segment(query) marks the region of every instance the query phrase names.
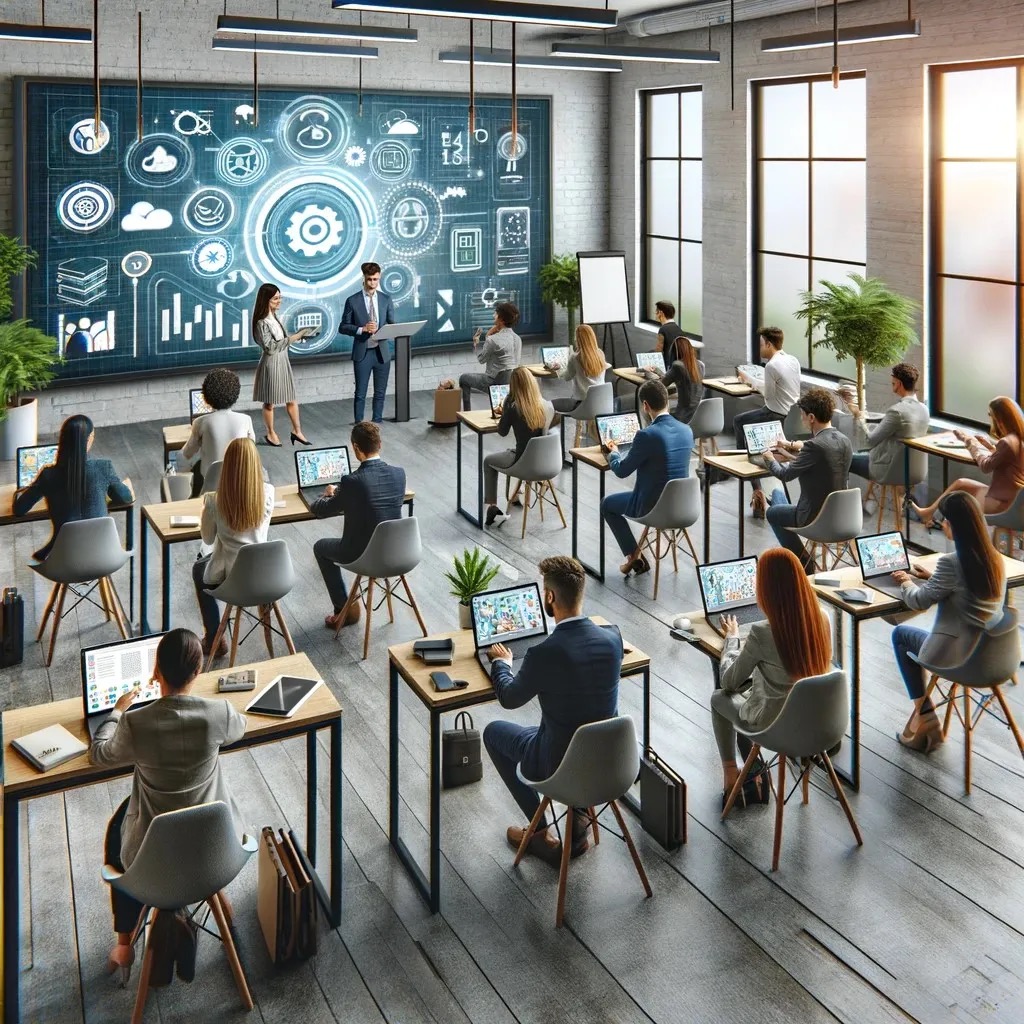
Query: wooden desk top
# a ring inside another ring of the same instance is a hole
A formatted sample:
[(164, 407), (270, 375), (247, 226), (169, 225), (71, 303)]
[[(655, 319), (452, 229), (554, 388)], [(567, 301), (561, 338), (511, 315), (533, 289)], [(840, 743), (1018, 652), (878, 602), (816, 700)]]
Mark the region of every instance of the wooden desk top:
[(725, 377), (721, 378), (705, 378), (703, 382), (705, 387), (732, 397), (745, 397), (757, 393), (755, 389), (741, 381), (736, 377)]
[(765, 468), (750, 461), (745, 454), (737, 455), (720, 455), (706, 455), (704, 461), (706, 465), (710, 465), (731, 476), (741, 479), (755, 479), (772, 475), (770, 471)]
[(602, 472), (610, 469), (606, 454), (600, 445), (569, 449), (568, 453), (572, 459), (577, 460)]
[[(87, 743), (89, 739), (85, 723), (82, 697), (6, 711), (2, 717), (4, 748), (4, 788), (9, 793), (34, 786), (45, 780), (48, 785), (56, 781), (66, 783), (65, 789), (88, 783), (92, 776), (110, 769), (91, 766), (86, 753), (45, 773), (38, 772), (11, 747), (10, 740), (54, 724), (62, 725), (77, 738)], [(321, 676), (304, 653), (234, 667), (233, 671), (251, 667), (258, 670), (257, 686), (254, 691), (218, 694), (217, 679), (225, 669), (200, 674), (191, 692), (197, 696), (225, 699), (240, 711), (276, 676), (284, 673), (313, 678)], [(328, 722), (341, 714), (341, 707), (328, 686), (321, 685), (291, 718), (282, 719), (248, 714), (244, 742), (258, 738), (273, 739), (275, 733), (291, 730), (297, 726)]]
[[(929, 455), (964, 464), (974, 464), (974, 460), (967, 449), (957, 440), (951, 432), (942, 432), (915, 438), (903, 439), (903, 443), (910, 448), (922, 451)], [(956, 447), (948, 446), (950, 443)]]
[[(429, 639), (452, 639), (454, 643), (453, 661), (451, 665), (429, 666), (413, 652), (414, 640), (388, 647), (389, 661), (426, 707), (442, 710), (447, 707), (484, 703), (495, 699), (493, 685), (477, 660), (472, 629), (433, 635)], [(650, 658), (624, 638), (625, 645), (633, 649), (623, 657), (622, 675), (631, 675), (650, 666)], [(443, 692), (436, 692), (430, 680), (430, 673), (436, 670), (444, 671), (453, 679), (466, 679), (469, 685), (465, 689)], [(600, 616), (590, 616), (598, 625), (608, 625), (607, 620)]]
[(549, 368), (541, 364), (524, 364), (526, 369), (535, 377), (545, 379), (557, 377), (557, 371)]
[(191, 433), (191, 424), (178, 424), (162, 427), (163, 449), (168, 453), (172, 451), (179, 450), (184, 447)]
[[(150, 524), (161, 543), (174, 543), (201, 538), (199, 526), (184, 528), (170, 526), (170, 517), (184, 515), (201, 516), (204, 499), (202, 496), (193, 499), (144, 505), (140, 513)], [(311, 520), (313, 516), (299, 496), (297, 484), (275, 487), (275, 501), (285, 501), (285, 508), (274, 508), (271, 519), (271, 525)]]
[(474, 432), (478, 434), (487, 434), (497, 432), (498, 420), (493, 417), (491, 410), (482, 410), (460, 411), (456, 413), (457, 419)]
[[(0, 526), (10, 525), (29, 522), (45, 521), (49, 519), (48, 504), (44, 501), (39, 503), (34, 509), (24, 516), (14, 516), (13, 505), (16, 488), (16, 484), (0, 485)], [(108, 505), (108, 512), (130, 512), (134, 504), (126, 505)]]

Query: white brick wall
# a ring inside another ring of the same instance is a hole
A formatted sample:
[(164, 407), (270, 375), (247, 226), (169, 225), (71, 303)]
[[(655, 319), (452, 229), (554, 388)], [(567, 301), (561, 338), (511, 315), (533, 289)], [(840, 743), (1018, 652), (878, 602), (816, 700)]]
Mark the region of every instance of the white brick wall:
[[(520, 70), (519, 93), (552, 97), (552, 243), (554, 252), (606, 247), (608, 230), (608, 80), (612, 75)], [(102, 0), (100, 28), (101, 75), (112, 80), (134, 80), (136, 11), (142, 9), (144, 21), (144, 77), (147, 82), (250, 83), (252, 56), (211, 50), (210, 43), (217, 17), (224, 10), (221, 0)], [(203, 376), (145, 379), (133, 385), (116, 383), (53, 389), (42, 397), (39, 430), (50, 433), (69, 412), (87, 412), (99, 425), (180, 416), (181, 394)], [(451, 19), (412, 18), (421, 36), (418, 45), (382, 44), (383, 59), (364, 66), (364, 90), (418, 90), (458, 93), (468, 90), (468, 68), (437, 62), (439, 49), (468, 44), (468, 24)], [(92, 77), (92, 47), (49, 44), (4, 43), (0, 60), (0, 231), (12, 234), (14, 217), (12, 189), (13, 123), (12, 79), (16, 76)], [(355, 62), (265, 55), (259, 60), (263, 84), (309, 88), (356, 89), (357, 73)], [(351, 396), (353, 384), (350, 360), (344, 358), (335, 363), (295, 368), (299, 400)], [(412, 388), (432, 388), (439, 378), (478, 368), (478, 364), (464, 349), (414, 356)], [(91, 25), (92, 3), (87, 0), (66, 0), (48, 6), (48, 20), (65, 24)], [(332, 12), (325, 0), (315, 5), (286, 0), (279, 5), (281, 18), (354, 20), (354, 15)], [(507, 95), (511, 86), (508, 69), (479, 67), (475, 76), (480, 94)], [(39, 21), (39, 0), (4, 0), (3, 20)], [(274, 4), (232, 1), (229, 12), (272, 16)], [(529, 28), (520, 27), (517, 41), (523, 52), (542, 52), (547, 48)], [(363, 22), (404, 26), (405, 17), (366, 14)], [(495, 47), (509, 46), (509, 27), (501, 24), (495, 28)], [(565, 333), (565, 317), (557, 309), (552, 331), (558, 339)], [(486, 26), (479, 25), (476, 43), (484, 45), (489, 34)], [(251, 371), (243, 371), (243, 396), (251, 385)], [(145, 394), (145, 403), (124, 399)]]

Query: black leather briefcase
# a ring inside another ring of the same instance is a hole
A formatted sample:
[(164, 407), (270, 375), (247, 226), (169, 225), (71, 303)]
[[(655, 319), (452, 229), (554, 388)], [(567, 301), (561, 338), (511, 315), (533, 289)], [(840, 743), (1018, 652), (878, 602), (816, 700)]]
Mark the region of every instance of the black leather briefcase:
[(642, 827), (667, 850), (674, 850), (687, 841), (686, 785), (683, 779), (649, 747), (645, 752), (640, 766), (641, 819)]
[(22, 598), (15, 588), (4, 588), (0, 608), (0, 667), (7, 667), (20, 664), (23, 659), (24, 605)]
[(462, 711), (456, 717), (453, 729), (442, 731), (442, 788), (452, 788), (481, 780), (483, 772), (481, 734), (473, 726), (473, 721), (468, 712)]

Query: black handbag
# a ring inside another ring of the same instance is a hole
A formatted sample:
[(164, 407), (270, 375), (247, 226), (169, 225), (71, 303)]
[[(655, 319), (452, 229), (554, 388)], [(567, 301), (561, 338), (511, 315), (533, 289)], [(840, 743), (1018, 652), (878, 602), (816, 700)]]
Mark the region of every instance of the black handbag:
[(674, 850), (687, 841), (686, 785), (684, 780), (649, 747), (641, 760), (640, 775), (641, 805), (641, 821), (643, 829), (654, 838), (667, 850)]
[(7, 667), (19, 664), (23, 661), (24, 628), (24, 602), (16, 588), (4, 588), (0, 608), (0, 667)]
[(442, 731), (442, 787), (448, 789), (482, 780), (483, 771), (481, 735), (473, 726), (473, 720), (468, 712), (462, 711), (456, 716), (453, 729)]

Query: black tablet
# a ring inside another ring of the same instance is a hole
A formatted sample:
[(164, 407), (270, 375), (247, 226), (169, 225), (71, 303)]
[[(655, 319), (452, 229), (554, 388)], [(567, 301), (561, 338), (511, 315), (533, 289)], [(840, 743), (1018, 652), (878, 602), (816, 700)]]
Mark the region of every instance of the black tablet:
[(291, 717), (321, 684), (323, 680), (282, 675), (277, 677), (246, 706), (245, 711), (277, 717)]

